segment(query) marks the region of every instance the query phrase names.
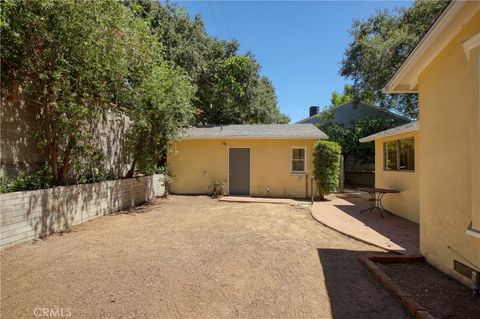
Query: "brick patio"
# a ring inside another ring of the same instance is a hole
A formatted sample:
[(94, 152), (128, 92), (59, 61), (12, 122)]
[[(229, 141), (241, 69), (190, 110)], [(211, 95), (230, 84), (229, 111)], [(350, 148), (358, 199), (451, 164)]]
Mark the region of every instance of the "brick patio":
[(328, 227), (332, 228), (346, 235), (361, 241), (392, 251), (403, 254), (419, 254), (419, 228), (418, 224), (385, 212), (382, 219), (377, 211), (360, 213), (361, 210), (367, 208), (369, 204), (366, 200), (352, 195), (338, 195), (332, 196), (329, 201), (315, 202), (311, 208), (311, 212), (314, 219)]

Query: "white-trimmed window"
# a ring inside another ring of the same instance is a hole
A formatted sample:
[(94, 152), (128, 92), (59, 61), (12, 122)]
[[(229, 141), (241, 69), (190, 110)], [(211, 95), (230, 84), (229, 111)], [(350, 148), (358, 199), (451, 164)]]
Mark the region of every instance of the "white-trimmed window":
[(306, 171), (306, 148), (304, 147), (293, 147), (292, 149), (291, 156), (292, 154), (291, 163), (291, 172), (294, 173), (305, 173)]

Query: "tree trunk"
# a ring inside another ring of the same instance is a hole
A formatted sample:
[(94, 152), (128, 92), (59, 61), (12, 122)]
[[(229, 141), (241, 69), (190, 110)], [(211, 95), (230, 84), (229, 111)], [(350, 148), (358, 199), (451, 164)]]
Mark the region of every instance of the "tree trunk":
[(325, 201), (326, 199), (325, 198), (325, 194), (324, 193), (320, 191), (319, 193), (319, 197), (320, 201)]
[(134, 174), (135, 170), (135, 168), (137, 161), (137, 156), (135, 156), (133, 160), (130, 168), (126, 175), (126, 178), (132, 178)]
[(75, 143), (75, 139), (71, 137), (68, 141), (65, 151), (62, 166), (59, 170), (58, 173), (58, 181), (60, 185), (66, 185), (67, 181), (67, 176), (70, 168), (72, 151), (73, 147)]
[(47, 108), (46, 121), (45, 125), (46, 129), (49, 151), (49, 160), (52, 176), (52, 181), (53, 185), (59, 185), (59, 177), (57, 164), (58, 156), (58, 144), (56, 128), (56, 118), (55, 120), (54, 115), (56, 108), (56, 101), (53, 97), (47, 104)]

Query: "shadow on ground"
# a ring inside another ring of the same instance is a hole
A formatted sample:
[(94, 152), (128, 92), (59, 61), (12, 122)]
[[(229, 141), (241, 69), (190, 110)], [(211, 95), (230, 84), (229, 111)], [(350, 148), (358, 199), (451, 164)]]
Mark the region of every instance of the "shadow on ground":
[(331, 306), (332, 318), (336, 319), (351, 318), (359, 319), (388, 318), (411, 318), (400, 303), (389, 294), (375, 279), (357, 260), (357, 255), (368, 254), (378, 254), (378, 251), (354, 251), (339, 249), (317, 249), (320, 262), (324, 274), (326, 287)]
[(323, 202), (315, 203), (313, 208), (312, 213), (317, 220), (326, 225), (352, 237), (357, 238), (389, 250), (405, 254), (419, 254), (419, 226), (415, 223), (387, 212), (383, 212), (384, 218), (381, 217), (378, 211), (359, 213), (364, 209), (369, 208), (369, 203), (364, 199), (349, 195), (340, 195), (327, 202)]

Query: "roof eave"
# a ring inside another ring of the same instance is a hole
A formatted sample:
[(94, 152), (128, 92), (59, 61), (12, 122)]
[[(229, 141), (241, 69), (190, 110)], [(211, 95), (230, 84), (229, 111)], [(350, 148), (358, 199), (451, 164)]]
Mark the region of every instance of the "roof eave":
[(198, 140), (207, 139), (211, 140), (226, 139), (328, 139), (327, 135), (323, 136), (194, 136), (181, 137), (180, 140)]
[[(467, 1), (452, 1), (442, 13), (397, 71), (383, 89), (384, 93), (418, 93), (418, 76), (423, 70), (434, 58), (441, 49), (443, 49), (444, 45), (450, 41), (457, 32), (456, 28), (448, 28), (448, 36), (440, 36), (446, 29), (461, 9), (466, 5)], [(434, 42), (440, 38), (442, 43), (436, 46), (433, 50), (429, 50)], [(456, 27), (462, 27), (460, 25)]]
[(382, 132), (376, 133), (366, 137), (359, 139), (360, 144), (361, 143), (365, 143), (374, 141), (378, 139), (389, 137), (412, 132), (419, 131), (420, 127), (418, 122), (415, 122), (415, 125), (410, 125), (406, 127), (403, 129), (399, 129), (395, 130), (395, 128), (387, 130)]

